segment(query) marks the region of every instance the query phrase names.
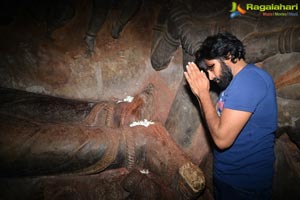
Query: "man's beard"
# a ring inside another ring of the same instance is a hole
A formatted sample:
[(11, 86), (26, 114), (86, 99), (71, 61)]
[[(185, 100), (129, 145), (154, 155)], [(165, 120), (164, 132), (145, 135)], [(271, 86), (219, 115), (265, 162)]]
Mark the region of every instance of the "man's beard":
[(221, 60), (220, 62), (221, 66), (221, 73), (220, 78), (215, 78), (215, 80), (221, 90), (225, 90), (227, 88), (231, 81), (233, 77), (232, 73), (229, 67)]

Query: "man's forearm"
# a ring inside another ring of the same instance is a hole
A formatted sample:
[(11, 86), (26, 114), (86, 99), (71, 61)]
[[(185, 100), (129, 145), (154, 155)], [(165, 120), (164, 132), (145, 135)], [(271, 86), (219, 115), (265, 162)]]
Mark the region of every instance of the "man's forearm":
[(207, 91), (203, 92), (199, 95), (197, 95), (198, 99), (200, 105), (203, 110), (204, 116), (206, 120), (209, 130), (215, 143), (220, 139), (220, 136), (218, 135), (218, 131), (220, 123), (220, 119), (219, 116), (218, 116), (211, 98), (210, 93)]

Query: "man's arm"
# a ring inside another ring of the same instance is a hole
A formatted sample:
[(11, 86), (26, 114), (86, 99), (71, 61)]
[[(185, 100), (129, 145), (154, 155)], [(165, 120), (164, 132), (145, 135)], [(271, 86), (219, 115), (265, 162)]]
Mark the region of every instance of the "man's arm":
[(209, 93), (209, 81), (204, 72), (200, 72), (198, 68), (194, 63), (190, 63), (187, 70), (184, 74), (193, 92), (197, 97), (201, 106), (209, 129), (214, 142), (219, 149), (225, 149), (231, 146), (238, 135), (244, 126), (251, 116), (251, 112), (239, 111), (225, 108), (222, 112), (221, 118), (218, 116)]

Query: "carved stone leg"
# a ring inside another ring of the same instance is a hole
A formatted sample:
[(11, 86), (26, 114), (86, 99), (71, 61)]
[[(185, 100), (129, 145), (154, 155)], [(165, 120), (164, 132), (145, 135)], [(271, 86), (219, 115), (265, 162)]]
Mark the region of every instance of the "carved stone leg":
[(165, 184), (180, 195), (182, 199), (188, 199), (199, 195), (205, 187), (205, 178), (201, 169), (193, 163), (184, 151), (183, 152), (170, 136), (165, 128), (159, 124), (155, 124), (148, 127), (138, 126), (130, 128), (124, 128), (121, 132), (125, 134), (126, 152), (126, 160), (129, 161), (128, 166), (139, 166), (142, 168), (148, 169), (151, 173), (158, 175), (162, 180), (163, 178)]
[(259, 62), (264, 60), (269, 57), (279, 53), (284, 54), (282, 53), (300, 52), (300, 27), (289, 27), (279, 31), (265, 32), (255, 32), (247, 36), (243, 41), (247, 49), (247, 58), (249, 62)]
[(84, 38), (85, 43), (86, 41), (87, 47), (87, 52), (85, 53), (91, 54), (94, 50), (96, 43), (96, 37), (98, 32), (101, 28), (104, 23), (109, 12), (109, 11), (111, 4), (111, 0), (108, 1), (104, 0), (93, 0), (93, 3), (92, 12), (88, 26), (88, 29)]
[(124, 27), (134, 16), (136, 14), (142, 3), (142, 0), (125, 0), (123, 3), (122, 9), (120, 14), (117, 18), (113, 24), (111, 32), (112, 37), (115, 39), (119, 38), (122, 31)]
[[(100, 172), (107, 168), (115, 160), (118, 153), (121, 161), (122, 159), (122, 146), (120, 145), (122, 137), (114, 130), (102, 128), (88, 128), (80, 125), (64, 124), (53, 124), (39, 123), (7, 116), (1, 114), (0, 119), (0, 162), (0, 176), (15, 177), (66, 174), (91, 174)], [(123, 162), (119, 162), (120, 167)]]

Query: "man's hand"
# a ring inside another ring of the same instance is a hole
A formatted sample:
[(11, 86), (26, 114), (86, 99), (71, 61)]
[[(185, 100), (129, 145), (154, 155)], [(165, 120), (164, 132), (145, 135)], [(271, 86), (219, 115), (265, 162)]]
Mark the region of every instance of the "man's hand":
[(205, 92), (209, 92), (210, 86), (210, 85), (209, 81), (204, 72), (199, 70), (195, 63), (191, 62), (190, 61), (186, 67), (187, 72), (184, 72), (185, 77), (189, 84), (191, 88), (191, 89), (196, 96), (200, 98), (201, 93)]

